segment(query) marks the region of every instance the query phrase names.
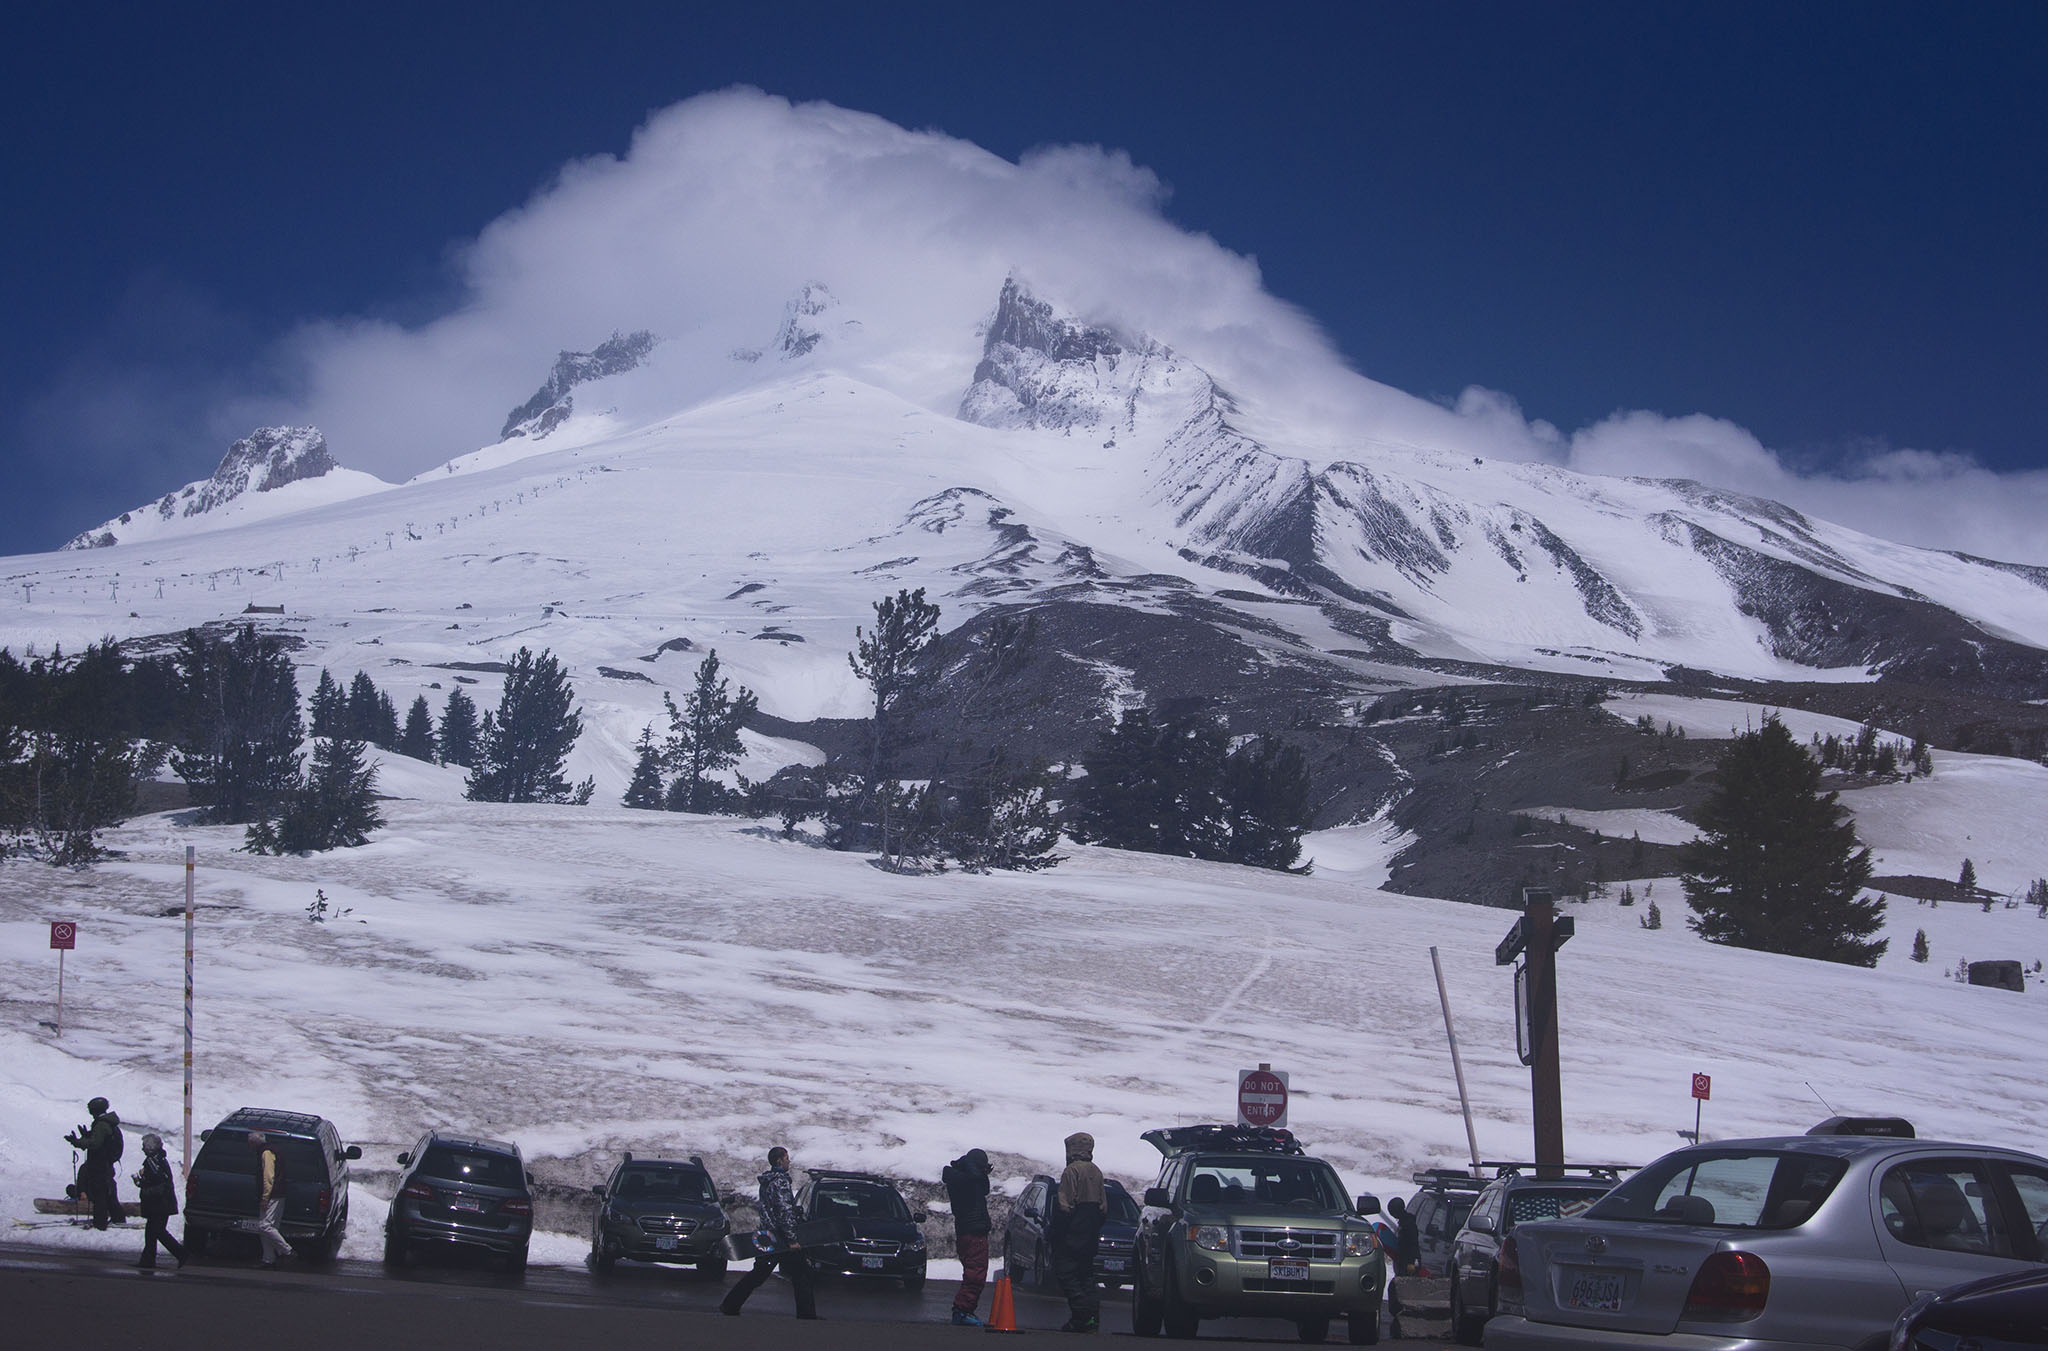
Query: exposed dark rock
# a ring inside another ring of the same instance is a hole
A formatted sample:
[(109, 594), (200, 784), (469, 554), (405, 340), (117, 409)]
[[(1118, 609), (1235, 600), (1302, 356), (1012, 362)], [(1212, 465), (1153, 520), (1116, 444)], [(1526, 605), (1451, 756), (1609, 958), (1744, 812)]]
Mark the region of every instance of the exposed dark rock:
[(532, 397), (509, 414), (501, 431), (501, 440), (524, 435), (539, 440), (560, 425), (573, 411), (572, 389), (580, 385), (632, 370), (643, 364), (657, 341), (651, 333), (643, 330), (628, 334), (616, 333), (590, 352), (561, 351), (548, 379)]

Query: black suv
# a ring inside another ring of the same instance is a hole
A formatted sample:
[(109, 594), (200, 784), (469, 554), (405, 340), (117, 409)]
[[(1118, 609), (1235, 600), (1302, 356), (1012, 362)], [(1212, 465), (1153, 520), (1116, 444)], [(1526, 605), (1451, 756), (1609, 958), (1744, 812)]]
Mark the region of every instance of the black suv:
[(301, 1259), (320, 1261), (332, 1259), (342, 1245), (348, 1218), (349, 1161), (361, 1158), (359, 1146), (343, 1146), (334, 1124), (319, 1116), (273, 1109), (245, 1107), (232, 1113), (211, 1130), (201, 1132), (202, 1145), (188, 1178), (184, 1210), (184, 1240), (194, 1256), (204, 1254), (213, 1238), (257, 1217), (259, 1193), (258, 1156), (248, 1145), (248, 1134), (260, 1130), (275, 1147), (285, 1176), (285, 1205), (278, 1229)]
[[(1004, 1271), (1015, 1284), (1051, 1288), (1055, 1285), (1050, 1253), (1049, 1228), (1058, 1193), (1056, 1179), (1041, 1173), (1028, 1184), (1012, 1209), (1004, 1237), (1003, 1255)], [(1097, 1251), (1096, 1274), (1100, 1284), (1113, 1288), (1132, 1282), (1132, 1255), (1140, 1217), (1139, 1207), (1120, 1182), (1105, 1179), (1105, 1218)]]
[(1561, 1177), (1536, 1177), (1537, 1164), (1488, 1163), (1499, 1175), (1478, 1194), (1462, 1229), (1455, 1238), (1449, 1262), (1451, 1319), (1454, 1338), (1466, 1345), (1481, 1345), (1485, 1323), (1498, 1311), (1496, 1270), (1500, 1245), (1518, 1224), (1529, 1220), (1571, 1218), (1583, 1212), (1618, 1183), (1621, 1170), (1613, 1166), (1560, 1166)]
[(924, 1237), (918, 1226), (928, 1218), (926, 1211), (912, 1211), (894, 1184), (879, 1175), (837, 1170), (807, 1170), (807, 1183), (797, 1197), (799, 1217), (807, 1224), (798, 1234), (813, 1270), (829, 1274), (900, 1279), (906, 1291), (920, 1290), (926, 1281), (927, 1255)]
[(1412, 1174), (1412, 1180), (1421, 1188), (1406, 1202), (1406, 1209), (1414, 1219), (1419, 1239), (1418, 1279), (1444, 1278), (1448, 1273), (1453, 1244), (1488, 1180), (1463, 1170), (1433, 1169)]
[(686, 1162), (638, 1158), (627, 1152), (604, 1183), (591, 1188), (600, 1201), (593, 1221), (591, 1264), (599, 1273), (608, 1273), (619, 1259), (671, 1264), (694, 1264), (700, 1272), (715, 1279), (726, 1273), (729, 1218), (719, 1204), (717, 1191), (700, 1157), (692, 1155)]
[(532, 1177), (524, 1168), (517, 1144), (429, 1131), (410, 1151), (396, 1155), (404, 1169), (385, 1222), (385, 1263), (394, 1266), (407, 1265), (416, 1246), (433, 1245), (475, 1249), (502, 1256), (513, 1272), (524, 1270), (533, 1224)]

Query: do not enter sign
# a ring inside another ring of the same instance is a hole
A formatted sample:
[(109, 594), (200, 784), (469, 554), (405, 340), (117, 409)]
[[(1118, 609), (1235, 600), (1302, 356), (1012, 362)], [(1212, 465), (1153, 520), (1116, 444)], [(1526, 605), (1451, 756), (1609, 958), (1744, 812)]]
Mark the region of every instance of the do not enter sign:
[(1288, 1100), (1288, 1075), (1262, 1066), (1260, 1069), (1239, 1071), (1237, 1106), (1239, 1124), (1257, 1127), (1282, 1127), (1286, 1125)]
[(50, 925), (50, 948), (64, 950), (76, 949), (76, 926), (74, 922), (64, 921), (53, 921)]

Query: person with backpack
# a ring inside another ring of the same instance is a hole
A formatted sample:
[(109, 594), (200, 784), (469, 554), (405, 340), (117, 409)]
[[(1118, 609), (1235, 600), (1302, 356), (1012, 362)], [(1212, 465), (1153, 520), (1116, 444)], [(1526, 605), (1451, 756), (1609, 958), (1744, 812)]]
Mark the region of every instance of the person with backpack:
[(122, 1157), (124, 1143), (119, 1120), (105, 1097), (96, 1096), (86, 1105), (92, 1117), (91, 1124), (65, 1136), (68, 1143), (84, 1152), (85, 1159), (77, 1174), (77, 1187), (91, 1203), (91, 1227), (104, 1231), (110, 1222), (125, 1223), (128, 1216), (118, 1200), (115, 1166)]
[(156, 1267), (156, 1249), (160, 1243), (182, 1269), (187, 1257), (183, 1245), (169, 1234), (167, 1220), (178, 1212), (173, 1172), (166, 1157), (162, 1140), (156, 1133), (148, 1133), (142, 1139), (143, 1159), (142, 1168), (132, 1177), (138, 1188), (138, 1207), (146, 1222), (144, 1248), (137, 1265), (145, 1270)]
[(957, 1251), (962, 1267), (962, 1278), (952, 1306), (951, 1321), (956, 1326), (983, 1326), (975, 1311), (987, 1277), (991, 1223), (988, 1205), (990, 1165), (986, 1152), (976, 1147), (942, 1169), (942, 1181), (947, 1190), (953, 1218)]
[(760, 1229), (756, 1239), (757, 1255), (753, 1269), (741, 1278), (721, 1301), (720, 1312), (728, 1316), (739, 1316), (742, 1306), (778, 1266), (790, 1282), (798, 1319), (817, 1319), (810, 1264), (798, 1236), (799, 1217), (794, 1197), (789, 1151), (777, 1145), (768, 1152), (768, 1169), (757, 1176)]
[(1051, 1255), (1056, 1278), (1070, 1308), (1070, 1318), (1060, 1331), (1091, 1333), (1099, 1330), (1100, 1296), (1095, 1269), (1099, 1238), (1106, 1212), (1105, 1186), (1102, 1171), (1091, 1161), (1095, 1141), (1089, 1133), (1075, 1133), (1064, 1140), (1067, 1164), (1058, 1181), (1058, 1198), (1053, 1208)]
[(261, 1270), (275, 1269), (279, 1259), (291, 1250), (278, 1227), (283, 1215), (286, 1195), (286, 1178), (281, 1154), (277, 1148), (269, 1143), (264, 1132), (251, 1131), (248, 1138), (250, 1147), (258, 1156), (258, 1187), (255, 1219), (245, 1227), (257, 1235), (262, 1245)]

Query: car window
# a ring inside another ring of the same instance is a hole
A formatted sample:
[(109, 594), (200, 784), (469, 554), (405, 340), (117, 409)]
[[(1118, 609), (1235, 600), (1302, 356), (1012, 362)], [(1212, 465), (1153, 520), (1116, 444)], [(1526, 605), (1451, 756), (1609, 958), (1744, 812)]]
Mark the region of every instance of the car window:
[(709, 1202), (715, 1198), (708, 1176), (700, 1170), (694, 1168), (633, 1164), (624, 1169), (618, 1181), (617, 1193), (621, 1199), (635, 1199), (698, 1202)]
[(2007, 1164), (2005, 1168), (2020, 1202), (2024, 1223), (2034, 1231), (2035, 1240), (2034, 1260), (2043, 1260), (2043, 1255), (2048, 1253), (2048, 1173), (2038, 1168)]
[(491, 1187), (518, 1188), (525, 1185), (517, 1158), (499, 1153), (461, 1149), (443, 1144), (428, 1147), (417, 1173), (435, 1179), (465, 1182)]
[(814, 1195), (814, 1213), (820, 1218), (850, 1219), (865, 1218), (908, 1221), (909, 1217), (907, 1206), (892, 1188), (876, 1184), (854, 1183), (820, 1184)]
[(1586, 1212), (1589, 1218), (1651, 1221), (1732, 1228), (1787, 1229), (1805, 1222), (1829, 1196), (1846, 1171), (1846, 1161), (1838, 1157), (1787, 1150), (1708, 1149), (1679, 1151), (1653, 1163), (1596, 1201)]
[[(194, 1164), (195, 1170), (254, 1177), (258, 1170), (258, 1153), (249, 1147), (245, 1133), (233, 1132), (207, 1140)], [(287, 1180), (326, 1179), (326, 1155), (316, 1140), (272, 1136), (267, 1142), (280, 1154)]]
[(1341, 1187), (1329, 1166), (1318, 1161), (1293, 1158), (1265, 1159), (1203, 1159), (1191, 1171), (1188, 1196), (1191, 1201), (1236, 1206), (1259, 1204), (1325, 1210), (1347, 1208)]
[(1915, 1160), (1893, 1166), (1885, 1173), (1879, 1188), (1879, 1214), (1888, 1232), (1899, 1241), (1914, 1246), (1962, 1253), (2006, 1257), (2013, 1256), (2013, 1247), (1998, 1209), (1991, 1201), (1992, 1192), (1981, 1161), (1953, 1160)]
[(1585, 1212), (1605, 1191), (1585, 1188), (1560, 1188), (1518, 1190), (1508, 1194), (1505, 1209), (1505, 1221), (1502, 1232), (1528, 1221), (1575, 1217)]
[(1422, 1234), (1432, 1238), (1450, 1238), (1462, 1229), (1475, 1204), (1476, 1196), (1455, 1194), (1433, 1199), (1421, 1228)]
[(1105, 1185), (1106, 1218), (1113, 1222), (1136, 1224), (1140, 1217), (1139, 1207), (1126, 1190), (1118, 1184), (1112, 1182)]

